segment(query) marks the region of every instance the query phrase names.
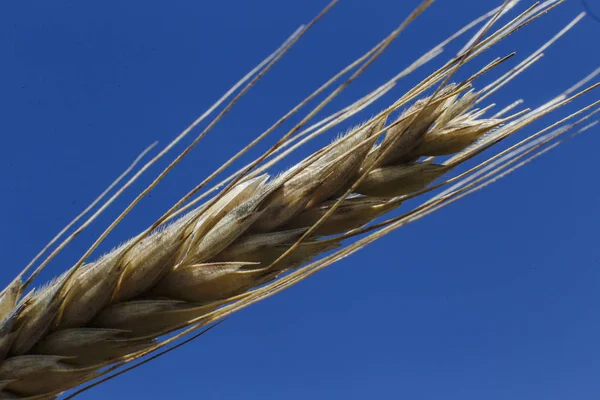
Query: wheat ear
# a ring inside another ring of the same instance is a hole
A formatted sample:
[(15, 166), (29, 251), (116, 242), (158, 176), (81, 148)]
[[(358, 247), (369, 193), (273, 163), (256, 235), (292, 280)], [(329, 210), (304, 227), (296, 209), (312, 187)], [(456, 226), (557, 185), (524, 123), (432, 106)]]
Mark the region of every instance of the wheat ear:
[[(477, 108), (478, 103), (541, 57), (538, 51), (500, 79), (477, 92), (471, 83), (510, 57), (495, 60), (463, 82), (449, 83), (457, 69), (504, 37), (532, 21), (557, 3), (552, 1), (530, 9), (486, 38), (487, 31), (512, 1), (491, 14), (491, 18), (465, 50), (367, 122), (353, 128), (331, 143), (277, 176), (268, 176), (258, 165), (266, 159), (268, 168), (281, 158), (274, 155), (300, 138), (294, 129), (271, 150), (223, 183), (228, 186), (212, 199), (195, 208), (174, 207), (147, 231), (92, 262), (76, 265), (55, 280), (24, 295), (23, 291), (31, 280), (15, 279), (0, 295), (0, 398), (51, 399), (68, 389), (104, 375), (122, 365), (166, 346), (177, 338), (215, 322), (240, 309), (276, 293), (357, 250), (390, 231), (422, 217), (507, 174), (557, 144), (568, 130), (588, 120), (597, 110), (598, 100), (458, 175), (451, 176), (455, 168), (533, 122), (598, 87), (598, 83), (578, 92), (579, 84), (539, 108), (501, 117), (519, 102), (487, 118), (491, 107)], [(401, 215), (372, 223), (413, 198), (420, 198), (440, 187), (449, 188)], [(398, 76), (341, 113), (337, 124), (392, 87)], [(396, 36), (392, 35), (366, 55), (365, 69)], [(310, 139), (333, 127), (335, 116), (305, 133)], [(185, 328), (183, 332), (165, 341), (158, 338)], [(349, 245), (343, 240), (362, 235), (361, 239)], [(430, 3), (426, 1), (415, 16)]]

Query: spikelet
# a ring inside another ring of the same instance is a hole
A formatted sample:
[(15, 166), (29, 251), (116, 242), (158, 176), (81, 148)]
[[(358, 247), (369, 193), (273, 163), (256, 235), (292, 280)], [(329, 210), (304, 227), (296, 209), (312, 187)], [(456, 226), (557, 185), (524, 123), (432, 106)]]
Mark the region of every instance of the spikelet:
[(243, 262), (220, 263), (194, 264), (179, 268), (168, 274), (152, 291), (158, 295), (173, 299), (178, 299), (189, 302), (208, 303), (229, 298), (242, 293), (251, 288), (267, 269), (247, 268), (256, 265), (255, 263)]
[(8, 286), (0, 295), (0, 322), (4, 322), (10, 315), (13, 311), (18, 302), (21, 295), (22, 285), (20, 279), (17, 279)]
[(87, 328), (83, 329), (65, 329), (50, 334), (38, 343), (33, 350), (34, 354), (47, 355), (61, 354), (67, 358), (63, 362), (72, 366), (79, 367), (94, 365), (100, 365), (147, 348), (154, 344), (154, 340), (131, 340), (126, 338), (127, 331), (111, 329), (100, 329)]
[(412, 154), (417, 157), (422, 156), (441, 156), (454, 154), (464, 150), (493, 129), (499, 126), (504, 121), (497, 119), (473, 120), (467, 117), (456, 121), (452, 121), (449, 125), (442, 129), (434, 129), (425, 136), (422, 143)]
[[(344, 200), (333, 214), (321, 225), (313, 232), (317, 236), (328, 236), (343, 233), (350, 230), (358, 228), (368, 223), (387, 212), (401, 205), (401, 202), (389, 202), (384, 198), (360, 197), (352, 197)], [(287, 223), (286, 228), (292, 229), (305, 228), (302, 232), (315, 224), (336, 204), (337, 200), (333, 200), (322, 203), (318, 206), (308, 209)], [(299, 232), (297, 230), (289, 232)]]
[[(383, 156), (376, 166), (384, 166), (393, 165), (401, 162), (406, 161), (406, 156), (410, 155), (422, 142), (424, 137), (435, 122), (446, 109), (447, 104), (443, 102), (442, 103), (432, 102), (431, 98), (427, 97), (419, 100), (399, 117), (396, 125), (389, 128), (385, 137), (379, 149), (379, 151)], [(439, 97), (443, 97), (456, 89), (455, 85), (449, 85), (440, 92)], [(412, 118), (410, 117), (418, 114), (418, 118)]]
[(21, 310), (15, 317), (14, 325), (12, 329), (14, 336), (12, 343), (10, 352), (14, 355), (20, 355), (24, 354), (28, 351), (49, 331), (52, 320), (57, 314), (62, 303), (62, 299), (58, 296), (61, 287), (62, 277), (42, 288), (27, 295), (21, 302), (19, 306)]
[(357, 193), (363, 194), (368, 196), (385, 197), (392, 197), (404, 195), (424, 189), (428, 185), (447, 171), (447, 166), (423, 162), (421, 163), (414, 163), (388, 167), (378, 168), (371, 171), (356, 189)]

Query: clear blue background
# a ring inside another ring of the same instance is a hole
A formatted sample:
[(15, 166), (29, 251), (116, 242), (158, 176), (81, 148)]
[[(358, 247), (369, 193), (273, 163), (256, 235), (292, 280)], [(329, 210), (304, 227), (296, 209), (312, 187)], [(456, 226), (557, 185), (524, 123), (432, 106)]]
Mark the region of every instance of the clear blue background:
[[(598, 233), (600, 192), (597, 187), (599, 132), (596, 128), (494, 185), (385, 238), (331, 268), (277, 296), (241, 312), (201, 339), (144, 367), (82, 395), (81, 399), (130, 398), (275, 399), (597, 399), (600, 394), (600, 343)], [(232, 84), (324, 6), (327, 0), (119, 1), (4, 1), (0, 7), (0, 136), (0, 167), (2, 226), (0, 233), (0, 284), (6, 284), (50, 238), (117, 176), (143, 147), (158, 139), (164, 145)], [(416, 6), (416, 1), (372, 0), (343, 0), (252, 90), (184, 162), (125, 221), (98, 251), (105, 251), (144, 228), (190, 188), (339, 69), (379, 41)], [(493, 97), (499, 108), (522, 96), (529, 107), (539, 105), (600, 66), (600, 24), (587, 18), (549, 50), (544, 60)], [(384, 81), (461, 26), (501, 2), (487, 1), (439, 1), (403, 34), (386, 54), (326, 110), (334, 111)], [(509, 39), (459, 74), (459, 78), (495, 57), (517, 49), (518, 62), (571, 20), (582, 8), (578, 1), (570, 1)], [(160, 169), (154, 168), (95, 224), (63, 253), (41, 277), (46, 280), (69, 267), (109, 222)], [(354, 122), (385, 106), (459, 49), (466, 37), (436, 61), (401, 82), (392, 94)], [(575, 104), (530, 128), (529, 133), (576, 108)], [(503, 71), (495, 71), (478, 82), (480, 87)], [(576, 104), (585, 105), (599, 97), (596, 92)], [(600, 11), (597, 0), (589, 3)]]

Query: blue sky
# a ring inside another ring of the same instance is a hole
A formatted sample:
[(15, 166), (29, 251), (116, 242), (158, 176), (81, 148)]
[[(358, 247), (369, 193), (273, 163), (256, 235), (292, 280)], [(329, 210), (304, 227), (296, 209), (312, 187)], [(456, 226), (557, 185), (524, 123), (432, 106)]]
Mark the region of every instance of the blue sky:
[[(83, 400), (111, 398), (296, 399), (596, 399), (600, 393), (600, 319), (595, 309), (600, 300), (597, 237), (600, 215), (596, 157), (600, 141), (597, 128), (569, 142), (498, 183), (382, 239), (358, 253), (277, 296), (240, 312), (215, 330), (190, 345), (81, 396)], [(308, 21), (327, 3), (323, 0), (131, 1), (78, 2), (58, 0), (7, 2), (0, 8), (1, 87), (0, 206), (4, 213), (0, 243), (0, 284), (5, 284), (60, 229), (120, 173), (140, 150), (157, 139), (164, 145), (301, 24)], [(172, 203), (325, 80), (386, 35), (416, 6), (416, 1), (342, 0), (235, 108), (179, 167), (119, 226), (99, 251), (107, 250), (146, 227)], [(533, 108), (561, 92), (600, 65), (600, 24), (587, 18), (549, 50), (542, 61), (491, 99), (502, 107), (521, 97)], [(327, 109), (333, 111), (383, 82), (455, 30), (501, 2), (497, 1), (439, 1), (401, 35), (386, 54)], [(583, 10), (579, 1), (568, 2), (507, 40), (470, 68), (516, 49), (517, 63)], [(157, 166), (54, 262), (41, 278), (46, 280), (70, 266), (109, 222), (159, 170)], [(383, 108), (456, 51), (464, 39), (433, 63), (407, 78), (370, 112)], [(595, 93), (530, 128), (530, 132), (599, 97)], [(500, 70), (482, 79), (480, 85), (501, 74)]]

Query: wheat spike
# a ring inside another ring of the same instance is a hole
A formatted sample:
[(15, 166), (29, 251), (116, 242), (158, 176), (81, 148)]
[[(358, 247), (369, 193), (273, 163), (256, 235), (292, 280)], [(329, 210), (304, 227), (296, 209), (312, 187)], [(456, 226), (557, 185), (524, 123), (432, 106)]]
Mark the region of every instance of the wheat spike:
[[(526, 25), (558, 4), (553, 0), (534, 7), (494, 32), (491, 25), (515, 3), (510, 1), (488, 15), (491, 19), (462, 52), (402, 96), (396, 102), (282, 173), (271, 177), (260, 163), (273, 168), (278, 154), (302, 137), (313, 138), (347, 118), (390, 89), (402, 74), (341, 112), (302, 132), (299, 124), (265, 155), (222, 183), (228, 185), (204, 204), (180, 208), (204, 183), (143, 233), (95, 260), (77, 264), (53, 281), (23, 294), (30, 282), (22, 274), (0, 294), (0, 398), (54, 398), (64, 391), (104, 375), (116, 368), (160, 349), (182, 335), (207, 326), (240, 309), (284, 289), (357, 250), (386, 233), (419, 218), (483, 186), (533, 157), (596, 112), (597, 101), (461, 174), (452, 176), (455, 168), (543, 116), (591, 91), (599, 85), (569, 90), (542, 107), (504, 117), (518, 102), (489, 117), (491, 107), (479, 108), (478, 103), (538, 58), (538, 52), (504, 78), (479, 91), (473, 87), (477, 79), (509, 58), (496, 59), (466, 80), (454, 82), (456, 70), (510, 33)], [(446, 186), (450, 188), (399, 216), (373, 224), (375, 220), (403, 206), (408, 201)], [(357, 67), (356, 76), (373, 61), (403, 29), (404, 24), (347, 70)], [(407, 21), (412, 20), (430, 4), (425, 1)], [(332, 93), (331, 99), (354, 79), (354, 75)], [(368, 235), (349, 245), (344, 240), (363, 234)], [(162, 336), (186, 329), (169, 340), (161, 340)], [(261, 68), (284, 53), (280, 49)], [(300, 30), (286, 45), (300, 38)]]

